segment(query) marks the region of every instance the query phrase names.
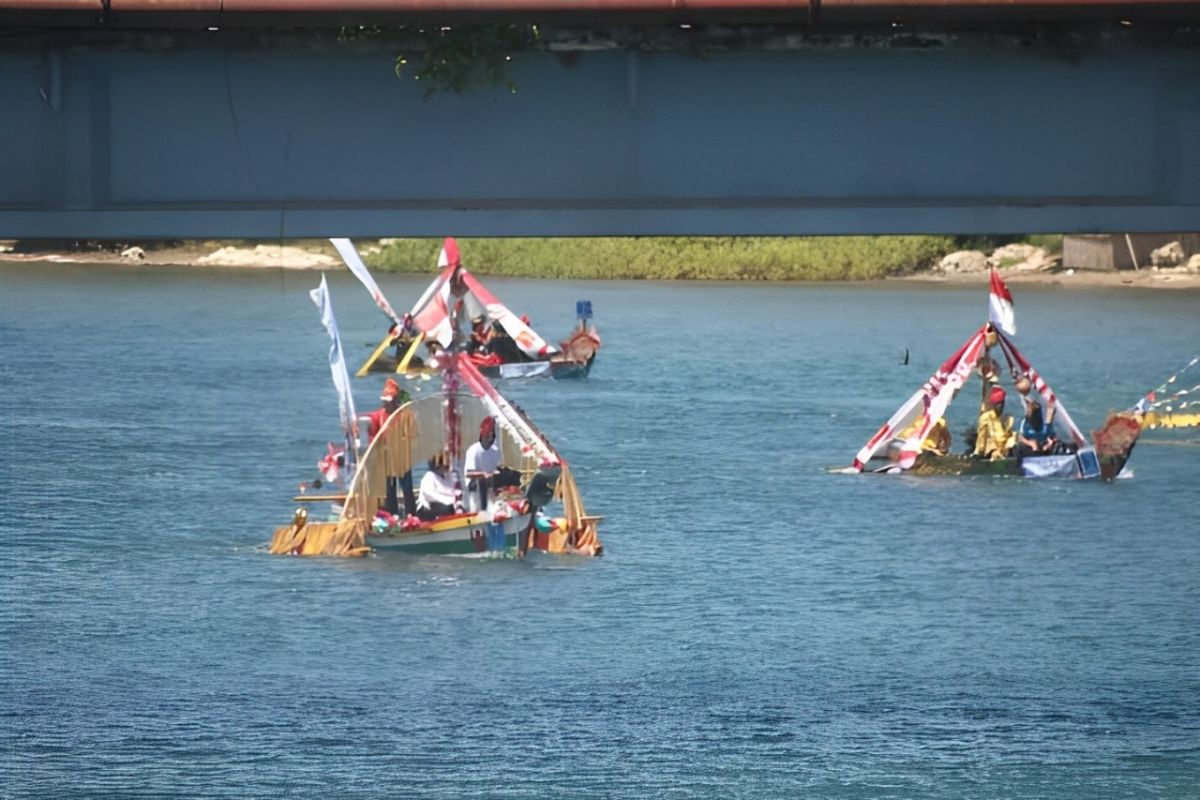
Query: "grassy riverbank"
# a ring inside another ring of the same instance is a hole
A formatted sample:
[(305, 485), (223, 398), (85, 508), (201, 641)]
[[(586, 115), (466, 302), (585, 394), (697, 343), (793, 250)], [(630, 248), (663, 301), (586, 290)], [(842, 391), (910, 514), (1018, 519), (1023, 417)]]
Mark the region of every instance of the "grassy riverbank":
[[(910, 235), (904, 236), (733, 237), (460, 238), (459, 243), (464, 263), (477, 274), (556, 279), (741, 280), (863, 280), (896, 277), (943, 276), (933, 269), (946, 254), (960, 250), (992, 251), (1001, 244), (1023, 242), (1061, 253), (1062, 236), (965, 237)], [(327, 239), (247, 240), (173, 240), (75, 241), (74, 240), (0, 240), (0, 261), (85, 262), (235, 268), (338, 269), (343, 263)], [(433, 273), (442, 238), (359, 239), (354, 243), (373, 272)]]
[[(851, 236), (843, 237), (665, 237), (553, 239), (529, 238), (458, 239), (464, 263), (478, 274), (547, 278), (596, 279), (806, 280), (861, 280), (908, 274), (929, 268), (947, 253), (957, 249), (956, 238), (946, 236)], [(426, 272), (435, 264), (441, 239), (387, 239), (377, 248), (364, 248), (364, 258), (373, 271)]]

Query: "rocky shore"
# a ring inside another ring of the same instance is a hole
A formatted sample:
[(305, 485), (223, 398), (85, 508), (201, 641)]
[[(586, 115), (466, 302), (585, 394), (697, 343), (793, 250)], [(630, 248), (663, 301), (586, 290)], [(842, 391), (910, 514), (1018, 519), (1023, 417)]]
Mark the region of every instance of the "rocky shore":
[(979, 251), (960, 251), (946, 255), (934, 268), (900, 279), (907, 280), (957, 282), (966, 283), (987, 281), (991, 268), (997, 268), (1009, 284), (1045, 284), (1069, 286), (1113, 287), (1200, 288), (1200, 252), (1189, 257), (1178, 243), (1172, 243), (1151, 253), (1151, 264), (1134, 270), (1115, 270), (1105, 271), (1076, 269), (1063, 266), (1061, 256), (1048, 253), (1045, 249), (1015, 242), (993, 250), (990, 254)]

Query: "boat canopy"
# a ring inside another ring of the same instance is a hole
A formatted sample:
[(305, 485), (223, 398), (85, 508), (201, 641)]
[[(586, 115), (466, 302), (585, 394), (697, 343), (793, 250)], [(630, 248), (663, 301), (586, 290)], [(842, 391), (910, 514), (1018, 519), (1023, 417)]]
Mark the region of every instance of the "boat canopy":
[(453, 296), (462, 298), (464, 310), (469, 319), (483, 318), (493, 323), (499, 323), (525, 355), (535, 360), (543, 360), (559, 353), (558, 348), (550, 345), (525, 322), (508, 308), (462, 265), (456, 242), (451, 236), (445, 240), (438, 263), (440, 269), (438, 275), (415, 304), (410, 313), (414, 323), (427, 339), (436, 341), (444, 348), (450, 347), (453, 335), (450, 311)]
[(497, 438), (503, 462), (521, 473), (523, 487), (531, 481), (535, 473), (560, 470), (554, 495), (562, 500), (568, 525), (577, 543), (597, 541), (594, 517), (588, 517), (568, 466), (553, 447), (520, 409), (509, 403), (467, 358), (455, 353), (455, 364), (444, 371), (443, 392), (408, 402), (390, 416), (362, 456), (343, 505), (340, 521), (362, 533), (387, 497), (387, 476), (405, 475), (417, 464), (448, 450), (456, 469), (460, 469), (464, 444), (474, 439), (485, 416), (497, 420)]
[(938, 369), (883, 425), (858, 453), (851, 468), (861, 472), (869, 460), (894, 441), (900, 441), (900, 453), (896, 465), (903, 469), (910, 468), (920, 453), (922, 443), (970, 377), (972, 372), (989, 349), (989, 341), (994, 338), (1005, 358), (1011, 373), (1027, 377), (1046, 405), (1055, 408), (1055, 419), (1064, 425), (1077, 445), (1084, 448), (1087, 441), (1051, 388), (1005, 335), (988, 323), (982, 326), (952, 355)]

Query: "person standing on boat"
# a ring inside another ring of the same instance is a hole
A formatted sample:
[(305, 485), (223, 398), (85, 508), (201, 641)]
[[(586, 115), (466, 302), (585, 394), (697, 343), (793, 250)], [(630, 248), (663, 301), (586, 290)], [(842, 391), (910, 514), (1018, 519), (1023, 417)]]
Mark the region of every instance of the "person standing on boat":
[(1006, 458), (1013, 443), (1012, 421), (1002, 417), (1006, 393), (1002, 387), (994, 386), (989, 392), (978, 420), (974, 452), (975, 456), (994, 460)]
[(466, 495), (472, 510), (480, 510), (488, 508), (488, 492), (492, 478), (499, 468), (501, 456), (497, 441), (495, 419), (489, 416), (484, 418), (480, 425), (478, 441), (467, 449), (464, 459), (464, 476), (468, 483)]
[(456, 481), (449, 467), (449, 456), (443, 452), (428, 460), (428, 469), (420, 483), (416, 505), (416, 516), (424, 521), (428, 521), (444, 516), (457, 513), (456, 502)]
[(380, 408), (367, 414), (369, 441), (373, 441), (388, 419), (408, 398), (407, 394), (394, 379), (389, 377), (385, 383), (380, 399), (382, 404)]
[(1030, 393), (1032, 388), (1032, 383), (1028, 377), (1024, 375), (1020, 375), (1015, 382), (1014, 386), (1026, 406), (1031, 403), (1038, 405), (1042, 415), (1044, 422), (1047, 426), (1051, 426), (1053, 423), (1055, 408), (1053, 402), (1048, 403), (1044, 409), (1041, 408), (1041, 400), (1038, 395)]
[[(368, 432), (368, 444), (372, 443), (393, 413), (411, 399), (393, 378), (388, 377), (381, 393), (381, 407), (366, 415)], [(405, 511), (410, 514), (415, 507), (415, 499), (413, 493), (412, 475), (411, 470), (403, 475), (387, 475), (386, 480), (386, 496), (385, 507), (390, 514), (400, 514), (400, 498), (403, 497)]]
[(998, 364), (986, 353), (978, 362), (977, 370), (982, 382), (981, 406), (979, 411), (983, 412), (989, 404), (989, 394), (998, 386), (1000, 381)]

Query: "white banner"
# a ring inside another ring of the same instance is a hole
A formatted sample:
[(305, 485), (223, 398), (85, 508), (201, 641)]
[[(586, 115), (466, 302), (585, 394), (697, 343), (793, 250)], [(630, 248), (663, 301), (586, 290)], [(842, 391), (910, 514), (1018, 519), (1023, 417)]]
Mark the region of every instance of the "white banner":
[(356, 416), (350, 381), (325, 276), (322, 273), (322, 279), (318, 288), (309, 292), (311, 298), (320, 311), (322, 323), (327, 330), (332, 341), (329, 356), (330, 368), (334, 385), (338, 394), (341, 425), (348, 441), (356, 441)]
[(331, 242), (342, 257), (347, 266), (367, 289), (377, 306), (395, 322), (399, 322), (399, 318), (373, 278), (350, 240), (346, 238), (330, 238)]

